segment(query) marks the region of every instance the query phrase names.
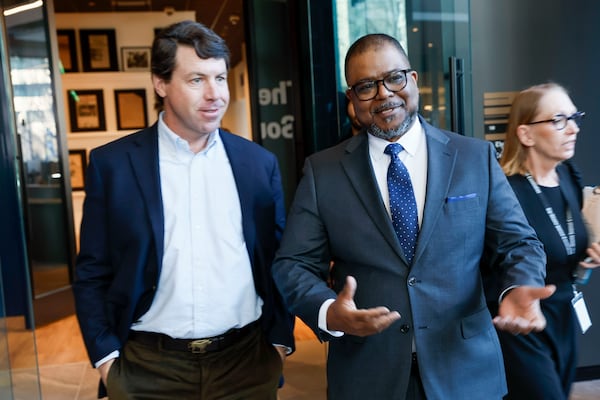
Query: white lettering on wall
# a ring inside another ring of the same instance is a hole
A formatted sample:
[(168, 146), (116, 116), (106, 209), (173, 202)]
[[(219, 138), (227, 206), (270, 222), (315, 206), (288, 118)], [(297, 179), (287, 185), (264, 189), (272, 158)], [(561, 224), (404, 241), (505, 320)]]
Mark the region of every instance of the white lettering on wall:
[(292, 81), (287, 81), (280, 81), (279, 86), (274, 88), (270, 89), (265, 88), (259, 89), (259, 103), (261, 106), (270, 105), (287, 105), (287, 88), (292, 87)]
[(275, 121), (267, 122), (261, 122), (261, 136), (264, 140), (266, 138), (273, 139), (277, 139), (281, 137), (288, 139), (293, 139), (293, 129), (294, 115), (286, 115), (281, 118), (280, 122)]
[[(288, 139), (292, 139), (294, 134), (294, 115), (287, 114), (282, 116), (279, 121), (265, 121), (260, 123), (261, 133), (262, 139), (277, 139), (281, 138)], [(261, 88), (258, 92), (258, 98), (260, 106), (287, 105), (288, 103), (288, 89), (292, 87), (292, 81), (289, 80), (285, 81), (279, 81), (278, 86), (270, 89), (268, 88)]]

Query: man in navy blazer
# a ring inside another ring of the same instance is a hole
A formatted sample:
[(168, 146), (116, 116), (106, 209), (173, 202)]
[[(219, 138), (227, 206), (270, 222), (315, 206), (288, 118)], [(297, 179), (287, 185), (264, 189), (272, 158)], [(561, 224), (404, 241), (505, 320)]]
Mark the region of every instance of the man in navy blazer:
[(74, 287), (77, 315), (91, 362), (99, 369), (102, 380), (100, 395), (104, 395), (104, 384), (111, 400), (124, 398), (276, 399), (284, 356), (293, 350), (293, 321), (273, 283), (271, 265), (285, 223), (285, 211), (279, 169), (275, 156), (256, 144), (220, 129), (220, 123), (229, 101), (227, 82), (229, 53), (224, 40), (198, 22), (185, 21), (167, 28), (155, 38), (152, 51), (152, 78), (155, 91), (163, 109), (156, 124), (91, 151)]
[[(363, 131), (349, 140), (309, 157), (287, 219), (287, 224), (273, 268), (274, 278), (291, 311), (307, 323), (322, 341), (329, 341), (327, 371), (329, 400), (470, 399), (500, 399), (507, 392), (502, 355), (494, 325), (518, 335), (542, 329), (546, 323), (539, 309), (539, 298), (550, 296), (554, 288), (544, 286), (545, 256), (497, 162), (491, 144), (434, 128), (418, 115), (417, 73), (411, 69), (407, 55), (396, 39), (379, 33), (363, 37), (351, 46), (346, 57), (347, 94), (353, 104)], [(389, 143), (400, 143), (404, 149), (399, 156), (409, 172), (417, 208), (419, 231), (413, 258), (405, 254), (392, 224), (386, 175), (391, 158), (383, 152)], [(494, 295), (502, 299), (499, 315), (493, 319), (488, 310), (482, 277), (490, 266), (499, 271), (499, 289)], [(485, 251), (493, 254), (494, 263), (484, 268), (479, 264)]]

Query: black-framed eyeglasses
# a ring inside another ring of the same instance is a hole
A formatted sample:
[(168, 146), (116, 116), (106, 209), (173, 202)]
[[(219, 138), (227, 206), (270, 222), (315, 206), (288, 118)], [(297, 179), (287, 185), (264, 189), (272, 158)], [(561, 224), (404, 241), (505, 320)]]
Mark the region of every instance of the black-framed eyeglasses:
[(387, 90), (391, 92), (398, 92), (404, 89), (407, 84), (407, 73), (413, 71), (413, 69), (405, 69), (393, 71), (379, 80), (363, 80), (349, 87), (348, 89), (353, 91), (359, 100), (364, 101), (371, 100), (376, 97), (379, 89), (379, 84), (382, 83)]
[(543, 123), (552, 123), (556, 130), (561, 130), (565, 129), (569, 120), (573, 120), (579, 128), (581, 125), (586, 112), (580, 111), (574, 113), (569, 116), (562, 114), (557, 114), (551, 119), (532, 122), (525, 124), (527, 125), (531, 125)]

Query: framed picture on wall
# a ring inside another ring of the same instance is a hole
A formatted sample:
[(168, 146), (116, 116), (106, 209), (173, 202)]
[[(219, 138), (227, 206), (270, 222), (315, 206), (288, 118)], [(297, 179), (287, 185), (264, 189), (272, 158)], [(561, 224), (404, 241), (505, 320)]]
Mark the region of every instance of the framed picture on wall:
[(69, 152), (70, 181), (72, 190), (76, 191), (79, 190), (83, 190), (85, 185), (85, 174), (87, 166), (87, 155), (85, 149), (70, 149)]
[(78, 67), (77, 52), (75, 29), (59, 29), (57, 32), (57, 39), (59, 54), (59, 58), (63, 68), (64, 72), (76, 72), (80, 69)]
[(105, 116), (103, 92), (100, 88), (95, 90), (69, 90), (67, 94), (69, 107), (69, 116), (72, 132), (98, 131), (102, 131), (106, 130)]
[(118, 89), (114, 91), (117, 122), (117, 129), (120, 130), (141, 129), (147, 126), (146, 89)]
[(151, 47), (121, 47), (121, 56), (123, 71), (150, 71), (151, 55)]
[(106, 71), (118, 71), (117, 51), (116, 42), (116, 35), (114, 29), (81, 29), (79, 33), (83, 71), (87, 72)]

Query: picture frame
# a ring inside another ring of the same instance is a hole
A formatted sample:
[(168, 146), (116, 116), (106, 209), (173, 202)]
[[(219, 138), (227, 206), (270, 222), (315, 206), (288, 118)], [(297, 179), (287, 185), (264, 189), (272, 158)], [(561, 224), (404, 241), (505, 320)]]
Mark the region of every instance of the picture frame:
[(78, 72), (79, 68), (77, 54), (76, 34), (74, 29), (57, 29), (57, 41), (59, 53), (59, 57), (64, 72)]
[(79, 32), (83, 72), (90, 72), (118, 71), (118, 66), (116, 40), (116, 34), (114, 29), (82, 29)]
[(87, 167), (87, 151), (84, 149), (69, 149), (69, 161), (70, 175), (71, 189), (74, 191), (84, 190), (85, 186), (85, 175)]
[(146, 99), (146, 90), (142, 88), (143, 89), (115, 89), (114, 92), (116, 113), (117, 125), (117, 129), (121, 130), (144, 129), (147, 125), (148, 115)]
[(121, 51), (122, 71), (150, 71), (151, 59), (151, 47), (122, 47)]
[(95, 89), (91, 90), (69, 90), (67, 93), (69, 109), (69, 116), (71, 127), (71, 132), (102, 131), (106, 131), (106, 127), (103, 92), (103, 89)]

